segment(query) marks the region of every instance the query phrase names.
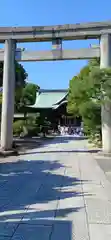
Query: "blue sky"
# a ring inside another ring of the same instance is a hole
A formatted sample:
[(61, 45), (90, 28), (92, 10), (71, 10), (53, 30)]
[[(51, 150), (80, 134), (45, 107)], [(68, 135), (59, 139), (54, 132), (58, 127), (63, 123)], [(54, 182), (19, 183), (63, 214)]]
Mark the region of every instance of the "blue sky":
[[(80, 0), (76, 1), (72, 0), (65, 1), (61, 0), (54, 0), (56, 1), (48, 0), (21, 0), (17, 1), (13, 0), (3, 0), (0, 5), (0, 26), (26, 26), (37, 25), (35, 26), (44, 25), (69, 24), (84, 22), (99, 21), (111, 20), (111, 0), (100, 1), (102, 0)], [(70, 79), (79, 72), (79, 71), (86, 63), (86, 61), (71, 61), (49, 62), (32, 62), (23, 64), (25, 68), (28, 73), (28, 78), (30, 82), (38, 83), (41, 88), (67, 88)], [(63, 44), (64, 48), (70, 48), (68, 49), (75, 48), (86, 47), (93, 43), (94, 44), (98, 42), (91, 39), (90, 41), (82, 41), (64, 42)], [(46, 50), (51, 48), (51, 43), (31, 43), (29, 44), (20, 44), (24, 47), (31, 50), (38, 49), (46, 49)]]

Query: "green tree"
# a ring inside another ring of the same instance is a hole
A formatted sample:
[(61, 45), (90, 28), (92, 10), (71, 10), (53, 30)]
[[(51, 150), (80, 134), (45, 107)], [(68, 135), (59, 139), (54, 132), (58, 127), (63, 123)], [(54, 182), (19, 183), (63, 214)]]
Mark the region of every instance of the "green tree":
[[(25, 88), (26, 83), (26, 79), (28, 75), (25, 69), (24, 68), (20, 63), (16, 62), (15, 63), (15, 105), (16, 107), (22, 95), (22, 90), (24, 86)], [(2, 89), (3, 81), (3, 62), (0, 62), (0, 86)], [(2, 104), (2, 90), (0, 93), (0, 104)]]
[(84, 67), (77, 76), (73, 77), (69, 84), (69, 89), (68, 102), (67, 111), (72, 114), (77, 115), (81, 115), (84, 123), (86, 133), (91, 136), (93, 135), (93, 137), (98, 135), (99, 139), (101, 138), (101, 102), (103, 105), (106, 101), (110, 101), (111, 97), (111, 69), (100, 69), (99, 64), (99, 59), (94, 59), (90, 61), (89, 61), (87, 66)]
[(2, 103), (2, 92), (0, 92), (0, 106)]
[(21, 108), (23, 108), (28, 105), (33, 105), (35, 102), (36, 98), (36, 94), (39, 88), (39, 86), (35, 84), (30, 83), (26, 83), (26, 85), (20, 90), (20, 87), (18, 92), (16, 92), (16, 105), (15, 107), (17, 111), (20, 111)]
[(29, 83), (28, 82), (24, 88), (23, 87), (22, 97), (24, 104), (29, 105), (33, 105), (35, 102), (36, 98), (36, 94), (39, 89), (39, 86), (35, 84)]
[[(24, 68), (20, 63), (16, 62), (15, 63), (15, 78), (16, 82), (15, 83), (16, 87), (20, 87), (25, 85), (25, 81), (28, 75)], [(3, 62), (0, 62), (0, 88), (3, 84)]]

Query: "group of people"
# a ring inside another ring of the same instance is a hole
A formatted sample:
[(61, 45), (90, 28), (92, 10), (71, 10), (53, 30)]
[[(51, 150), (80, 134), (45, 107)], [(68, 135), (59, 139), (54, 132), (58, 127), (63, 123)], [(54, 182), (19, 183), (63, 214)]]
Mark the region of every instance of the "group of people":
[(77, 135), (82, 136), (84, 135), (83, 130), (83, 128), (82, 127), (78, 127), (66, 126), (60, 126), (59, 124), (58, 128), (59, 134), (62, 135), (72, 135), (79, 136)]

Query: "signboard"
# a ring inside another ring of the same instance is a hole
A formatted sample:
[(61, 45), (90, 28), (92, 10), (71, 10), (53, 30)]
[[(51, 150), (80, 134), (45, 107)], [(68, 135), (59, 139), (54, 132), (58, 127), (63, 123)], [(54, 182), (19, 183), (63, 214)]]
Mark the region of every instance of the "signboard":
[(52, 41), (52, 50), (62, 50), (62, 40), (60, 39), (56, 39)]
[(62, 59), (62, 40), (60, 39), (54, 39), (52, 42), (52, 50), (53, 56), (55, 60), (58, 59)]

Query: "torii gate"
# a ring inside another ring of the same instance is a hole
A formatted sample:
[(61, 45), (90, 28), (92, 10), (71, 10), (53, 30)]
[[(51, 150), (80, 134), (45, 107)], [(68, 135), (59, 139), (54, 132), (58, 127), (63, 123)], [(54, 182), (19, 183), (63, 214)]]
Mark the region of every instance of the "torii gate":
[[(12, 149), (13, 135), (13, 126), (14, 104), (15, 80), (15, 73), (14, 60), (23, 61), (42, 61), (74, 59), (90, 59), (96, 57), (100, 57), (100, 68), (106, 68), (111, 66), (111, 22), (96, 22), (94, 23), (75, 24), (59, 25), (54, 26), (26, 27), (0, 27), (0, 43), (5, 43), (5, 49), (0, 49), (0, 61), (4, 61), (3, 86), (3, 93), (1, 127), (1, 148), (6, 151)], [(111, 153), (111, 104), (108, 106), (102, 106), (102, 146), (103, 152), (107, 153)], [(92, 48), (73, 50), (62, 50), (62, 40), (81, 40), (83, 39), (100, 39), (100, 46), (96, 48)], [(44, 42), (46, 41), (51, 41), (53, 48), (56, 43), (56, 48), (49, 51), (27, 51), (19, 49), (16, 49), (16, 42)]]

